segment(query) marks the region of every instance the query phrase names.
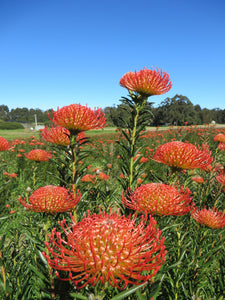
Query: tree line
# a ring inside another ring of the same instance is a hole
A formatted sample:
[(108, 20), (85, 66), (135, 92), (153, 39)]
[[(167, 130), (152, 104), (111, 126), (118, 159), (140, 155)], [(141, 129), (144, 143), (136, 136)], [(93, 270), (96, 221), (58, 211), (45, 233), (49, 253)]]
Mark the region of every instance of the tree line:
[[(185, 96), (176, 94), (173, 98), (167, 98), (160, 103), (158, 107), (154, 107), (150, 101), (145, 105), (152, 109), (152, 117), (148, 124), (151, 126), (174, 125), (181, 126), (185, 124), (194, 125), (211, 124), (213, 121), (219, 124), (225, 124), (225, 109), (216, 108), (212, 109), (202, 108), (198, 105), (193, 105), (191, 101)], [(7, 105), (0, 105), (0, 121), (26, 123), (35, 123), (35, 114), (39, 124), (41, 123), (46, 125), (51, 123), (47, 115), (47, 112), (40, 109), (16, 108), (10, 110)], [(129, 112), (129, 108), (122, 104), (110, 107), (105, 107), (103, 110), (106, 116), (107, 122), (109, 126), (123, 127), (125, 122), (129, 123), (130, 117)]]

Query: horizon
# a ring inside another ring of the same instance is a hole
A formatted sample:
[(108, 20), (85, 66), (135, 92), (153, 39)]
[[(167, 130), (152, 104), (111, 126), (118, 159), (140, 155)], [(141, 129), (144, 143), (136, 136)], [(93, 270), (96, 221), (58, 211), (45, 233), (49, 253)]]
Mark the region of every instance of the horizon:
[(168, 93), (150, 98), (156, 108), (166, 97), (171, 98), (177, 94), (185, 96), (195, 105), (212, 110), (216, 108), (225, 109), (224, 89), (225, 75), (223, 71), (225, 64), (224, 54), (225, 50), (225, 20), (224, 16), (225, 2), (221, 0), (215, 2), (199, 0), (192, 0), (182, 3), (177, 0), (163, 0), (159, 2), (148, 0), (141, 0), (137, 3), (133, 0), (106, 2), (102, 0), (91, 1), (71, 0), (64, 2), (59, 0), (37, 1), (19, 0), (1, 0), (0, 5), (0, 60), (1, 64), (0, 75), (0, 103), (6, 103), (9, 109), (22, 108), (47, 110), (51, 108), (55, 109), (75, 103), (79, 103), (92, 108), (96, 107), (119, 106), (121, 97), (127, 97), (128, 91), (119, 85), (120, 78), (127, 72), (145, 68), (161, 69), (169, 74), (173, 86)]

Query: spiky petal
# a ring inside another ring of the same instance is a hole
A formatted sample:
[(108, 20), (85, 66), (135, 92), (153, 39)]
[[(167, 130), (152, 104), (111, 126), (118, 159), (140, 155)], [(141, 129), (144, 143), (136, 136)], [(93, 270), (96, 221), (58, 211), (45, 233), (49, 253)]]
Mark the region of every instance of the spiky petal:
[(139, 285), (147, 281), (157, 273), (164, 262), (166, 253), (163, 237), (160, 241), (161, 232), (156, 226), (155, 220), (150, 216), (146, 227), (147, 217), (142, 218), (138, 225), (135, 224), (135, 220), (115, 212), (108, 214), (104, 212), (100, 212), (100, 214), (87, 215), (77, 224), (71, 214), (72, 223), (69, 227), (64, 220), (59, 223), (66, 237), (62, 238), (61, 233), (54, 228), (49, 236), (49, 242), (45, 242), (50, 256), (43, 253), (52, 268), (69, 272), (68, 278), (61, 280), (72, 280), (77, 288), (82, 288), (89, 284), (94, 286), (100, 281), (104, 287), (106, 282), (119, 289), (124, 289), (128, 284)]

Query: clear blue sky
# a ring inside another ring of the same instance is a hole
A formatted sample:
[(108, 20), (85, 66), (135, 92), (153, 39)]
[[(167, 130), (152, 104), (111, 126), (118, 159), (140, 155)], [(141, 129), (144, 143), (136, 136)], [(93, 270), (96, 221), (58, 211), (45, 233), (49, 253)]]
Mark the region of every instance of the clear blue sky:
[(123, 74), (129, 71), (139, 70), (143, 68), (161, 68), (169, 74), (173, 84), (172, 89), (166, 94), (159, 96), (154, 96), (149, 99), (156, 106), (167, 97), (171, 98), (176, 94), (187, 96), (194, 105), (198, 104), (203, 108), (216, 108), (225, 109), (225, 0), (219, 0), (118, 0), (0, 0), (0, 105), (5, 104), (10, 109), (20, 107), (47, 109), (60, 107), (74, 103), (86, 104), (91, 108), (118, 105), (121, 96), (127, 96), (127, 90), (119, 86), (119, 81)]

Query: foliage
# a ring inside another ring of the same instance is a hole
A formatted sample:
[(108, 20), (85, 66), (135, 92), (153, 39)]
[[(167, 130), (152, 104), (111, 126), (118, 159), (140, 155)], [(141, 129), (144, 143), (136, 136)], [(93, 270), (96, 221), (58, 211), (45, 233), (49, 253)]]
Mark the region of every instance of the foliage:
[(20, 129), (24, 129), (23, 125), (19, 124), (21, 123), (13, 122), (0, 122), (0, 130), (11, 130)]

